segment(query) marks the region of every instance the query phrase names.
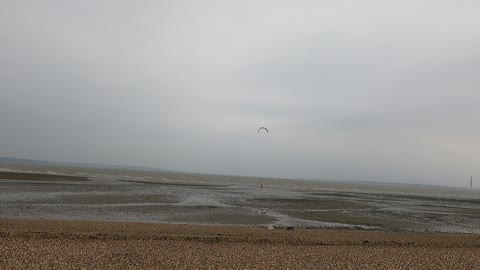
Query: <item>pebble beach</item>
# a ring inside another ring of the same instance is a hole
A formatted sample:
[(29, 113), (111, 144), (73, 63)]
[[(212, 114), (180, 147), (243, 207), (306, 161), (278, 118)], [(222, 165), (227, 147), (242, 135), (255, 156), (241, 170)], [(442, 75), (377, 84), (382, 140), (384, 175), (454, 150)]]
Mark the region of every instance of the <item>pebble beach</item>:
[(260, 227), (244, 227), (159, 224), (114, 222), (24, 220), (15, 219), (0, 219), (0, 269), (478, 269), (480, 260), (480, 236), (472, 234), (387, 232), (325, 229), (326, 230), (301, 229), (287, 230), (281, 227), (270, 230)]

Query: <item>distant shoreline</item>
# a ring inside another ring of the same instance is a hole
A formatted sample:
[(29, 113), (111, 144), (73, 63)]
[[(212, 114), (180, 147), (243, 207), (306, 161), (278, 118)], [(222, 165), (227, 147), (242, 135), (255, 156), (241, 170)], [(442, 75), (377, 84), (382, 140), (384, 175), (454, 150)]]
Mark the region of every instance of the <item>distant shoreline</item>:
[(87, 177), (52, 174), (40, 173), (18, 172), (10, 172), (0, 171), (0, 179), (7, 180), (17, 180), (40, 181), (89, 181)]

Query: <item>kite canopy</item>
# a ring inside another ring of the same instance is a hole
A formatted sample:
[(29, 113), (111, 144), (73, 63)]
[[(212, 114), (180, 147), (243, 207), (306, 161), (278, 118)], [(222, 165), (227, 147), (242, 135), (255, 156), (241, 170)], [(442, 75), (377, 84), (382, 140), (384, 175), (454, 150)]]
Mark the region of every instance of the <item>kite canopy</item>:
[(269, 133), (268, 129), (264, 127), (260, 127), (257, 132), (257, 133), (261, 132), (259, 131), (262, 130), (262, 129), (266, 131), (268, 133)]

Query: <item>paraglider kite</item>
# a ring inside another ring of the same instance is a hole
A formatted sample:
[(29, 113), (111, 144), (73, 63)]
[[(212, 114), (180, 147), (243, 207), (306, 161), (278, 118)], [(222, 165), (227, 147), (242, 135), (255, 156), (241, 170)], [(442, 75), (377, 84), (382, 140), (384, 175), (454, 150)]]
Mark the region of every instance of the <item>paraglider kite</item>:
[(258, 133), (260, 133), (260, 130), (264, 130), (268, 133), (269, 133), (268, 129), (264, 127), (260, 127), (257, 132)]

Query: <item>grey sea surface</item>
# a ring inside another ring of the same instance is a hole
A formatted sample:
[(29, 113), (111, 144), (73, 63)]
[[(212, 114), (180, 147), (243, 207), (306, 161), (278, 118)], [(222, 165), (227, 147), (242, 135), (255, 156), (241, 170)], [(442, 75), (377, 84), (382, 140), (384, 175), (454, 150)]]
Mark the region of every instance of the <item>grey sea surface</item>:
[(6, 179), (0, 179), (0, 218), (83, 220), (191, 224), (291, 227), (316, 228), (346, 228), (370, 230), (425, 231), (468, 233), (480, 234), (480, 190), (427, 186), (319, 181), (294, 180), (162, 172), (66, 167), (26, 166), (0, 166), (2, 172), (27, 172), (88, 177), (89, 181), (38, 181)]

